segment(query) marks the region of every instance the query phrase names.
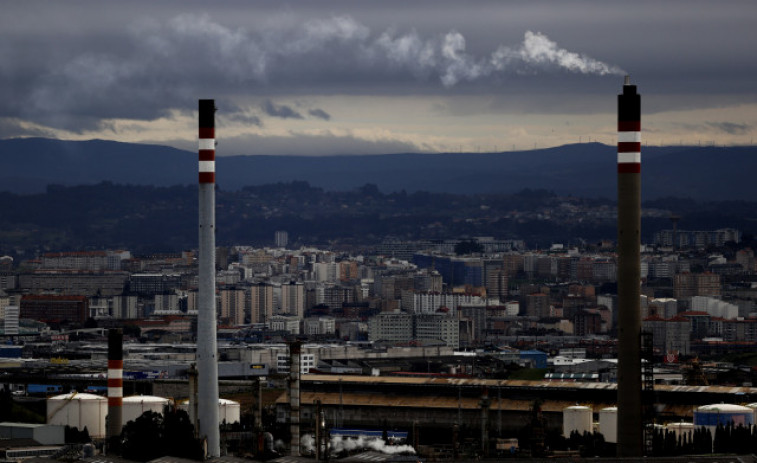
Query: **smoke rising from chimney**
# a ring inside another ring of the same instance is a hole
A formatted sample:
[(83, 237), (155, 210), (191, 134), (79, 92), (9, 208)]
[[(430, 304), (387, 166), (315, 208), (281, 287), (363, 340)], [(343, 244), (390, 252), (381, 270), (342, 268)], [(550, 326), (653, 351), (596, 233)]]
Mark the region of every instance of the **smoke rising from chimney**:
[[(373, 35), (368, 27), (349, 16), (335, 16), (323, 19), (315, 19), (281, 28), (253, 32), (242, 29), (233, 30), (213, 21), (209, 16), (181, 15), (164, 24), (148, 24), (139, 29), (142, 45), (150, 44), (164, 59), (183, 51), (186, 42), (196, 43), (199, 52), (222, 66), (229, 79), (240, 82), (252, 80), (272, 84), (274, 76), (288, 81), (312, 77), (313, 73), (338, 79), (341, 72), (347, 72), (367, 75), (386, 70), (415, 79), (436, 79), (448, 88), (464, 81), (474, 81), (502, 74), (513, 74), (564, 71), (581, 74), (606, 75), (620, 75), (625, 72), (617, 67), (560, 47), (541, 32), (526, 31), (522, 43), (513, 46), (501, 45), (490, 55), (477, 55), (467, 51), (466, 38), (455, 30), (439, 35), (422, 38), (415, 30), (399, 34), (393, 28)], [(319, 66), (306, 72), (305, 64)]]
[[(332, 93), (334, 86), (358, 88), (377, 84), (389, 88), (417, 82), (427, 82), (441, 90), (450, 89), (465, 83), (498, 83), (511, 76), (553, 73), (602, 76), (624, 74), (618, 67), (561, 47), (541, 32), (526, 31), (520, 43), (501, 44), (489, 52), (472, 50), (466, 37), (458, 31), (423, 35), (413, 29), (399, 31), (393, 28), (377, 31), (347, 15), (302, 21), (285, 21), (259, 28), (226, 26), (208, 15), (182, 14), (164, 21), (143, 20), (128, 27), (118, 49), (108, 53), (85, 50), (63, 57), (61, 65), (40, 70), (27, 89), (20, 88), (17, 111), (25, 118), (75, 130), (77, 124), (92, 126), (114, 117), (148, 120), (166, 116), (172, 108), (184, 110), (188, 97), (202, 91), (224, 95), (239, 90), (248, 91), (254, 83), (260, 95), (305, 88), (312, 93)], [(57, 114), (66, 114), (65, 124), (55, 119)], [(94, 94), (107, 95), (107, 99), (95, 98)]]

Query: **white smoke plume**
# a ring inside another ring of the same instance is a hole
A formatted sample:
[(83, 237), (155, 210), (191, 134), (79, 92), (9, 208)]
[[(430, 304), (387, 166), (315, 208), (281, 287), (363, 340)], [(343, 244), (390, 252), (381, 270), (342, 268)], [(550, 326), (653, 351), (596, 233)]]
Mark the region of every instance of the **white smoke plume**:
[[(625, 73), (622, 69), (565, 49), (560, 48), (544, 34), (527, 31), (520, 47), (513, 49), (503, 46), (497, 49), (492, 55), (491, 63), (494, 69), (501, 70), (513, 65), (517, 67), (521, 64), (538, 68), (544, 68), (555, 67), (582, 74), (609, 75), (621, 75)], [(521, 66), (518, 71), (524, 70)]]
[(300, 445), (301, 449), (306, 453), (315, 453), (315, 440), (312, 434), (305, 434), (300, 437)]
[(145, 20), (129, 27), (118, 48), (107, 52), (79, 49), (59, 57), (60, 63), (39, 68), (31, 80), (15, 79), (26, 84), (16, 90), (19, 116), (32, 120), (49, 119), (45, 121), (57, 127), (54, 114), (65, 114), (68, 119), (78, 117), (81, 123), (116, 117), (151, 119), (164, 116), (172, 109), (181, 109), (198, 94), (273, 93), (304, 88), (313, 93), (334, 93), (334, 88), (371, 89), (374, 85), (387, 86), (419, 81), (433, 83), (448, 89), (466, 82), (499, 82), (503, 77), (525, 74), (564, 72), (591, 75), (624, 74), (620, 68), (563, 48), (540, 32), (526, 31), (522, 43), (500, 45), (490, 52), (470, 52), (465, 35), (455, 30), (423, 37), (415, 30), (399, 31), (391, 29), (376, 32), (349, 16), (337, 16), (300, 22), (286, 21), (257, 29), (227, 26), (207, 15), (183, 14), (166, 21)]
[(563, 70), (572, 73), (603, 75), (624, 73), (620, 68), (562, 48), (542, 33), (526, 31), (523, 42), (515, 46), (501, 45), (490, 55), (477, 56), (468, 52), (465, 37), (454, 29), (442, 35), (424, 38), (414, 31), (398, 33), (392, 29), (373, 35), (369, 28), (349, 16), (338, 16), (259, 31), (227, 28), (207, 16), (179, 15), (166, 24), (146, 23), (137, 28), (137, 38), (142, 50), (163, 59), (184, 55), (190, 49), (195, 61), (217, 63), (231, 79), (242, 81), (254, 80), (271, 83), (274, 76), (286, 79), (308, 78), (308, 74), (332, 75), (335, 79), (344, 71), (365, 75), (386, 70), (423, 79), (435, 77), (447, 88), (463, 81), (473, 81), (498, 74)]
[(282, 452), (286, 450), (286, 445), (283, 440), (279, 439), (276, 439), (274, 443), (274, 450), (279, 451), (277, 452)]
[[(350, 452), (362, 450), (371, 450), (387, 454), (395, 454), (408, 453), (415, 454), (415, 449), (409, 445), (390, 445), (380, 438), (368, 438), (364, 437), (352, 438), (344, 438), (338, 435), (332, 436), (329, 443), (329, 452), (336, 454), (343, 452)], [(312, 434), (307, 434), (302, 436), (300, 442), (302, 449), (306, 452), (311, 453), (315, 452), (315, 441)]]

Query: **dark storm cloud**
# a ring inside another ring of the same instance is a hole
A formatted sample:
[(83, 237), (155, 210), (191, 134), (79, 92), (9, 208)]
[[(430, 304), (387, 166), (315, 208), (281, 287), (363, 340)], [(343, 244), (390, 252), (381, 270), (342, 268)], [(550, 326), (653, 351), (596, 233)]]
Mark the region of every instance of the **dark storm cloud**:
[(261, 120), (258, 116), (251, 114), (238, 112), (236, 113), (231, 113), (229, 116), (219, 115), (216, 116), (219, 120), (224, 121), (224, 120), (231, 121), (245, 125), (259, 127), (263, 127), (263, 124)]
[[(449, 95), (477, 93), (500, 97), (505, 103), (500, 107), (539, 113), (575, 113), (607, 110), (586, 98), (608, 90), (596, 76), (620, 73), (619, 66), (631, 73), (645, 97), (645, 111), (700, 108), (756, 100), (754, 89), (757, 66), (751, 41), (757, 10), (754, 0), (687, 0), (616, 2), (601, 0), (551, 1), (433, 0), (362, 2), (351, 0), (311, 0), (282, 7), (280, 2), (237, 0), (210, 3), (198, 0), (107, 2), (83, 0), (56, 2), (8, 0), (0, 18), (0, 117), (17, 118), (75, 131), (103, 128), (104, 118), (149, 120), (195, 109), (198, 95), (230, 100), (245, 96), (256, 102), (268, 97), (308, 95)], [(240, 110), (239, 116), (254, 125), (256, 114)]]
[(215, 101), (217, 110), (216, 117), (221, 121), (227, 121), (249, 126), (263, 127), (263, 122), (255, 109), (238, 105), (233, 98), (224, 97)]
[[(67, 37), (60, 38), (59, 46), (51, 36), (47, 60), (29, 61), (32, 50), (17, 53), (7, 46), (0, 49), (0, 96), (10, 103), (0, 108), (0, 116), (24, 118), (53, 127), (77, 131), (102, 128), (102, 119), (125, 118), (144, 120), (170, 116), (171, 110), (194, 108), (198, 94), (216, 94), (233, 98), (233, 94), (335, 93), (335, 89), (350, 88), (357, 93), (392, 93), (409, 91), (405, 87), (423, 81), (425, 89), (447, 94), (460, 84), (475, 83), (499, 84), (503, 77), (549, 73), (604, 75), (622, 73), (618, 67), (563, 48), (539, 31), (527, 31), (519, 42), (498, 45), (487, 51), (470, 52), (465, 35), (454, 29), (425, 35), (415, 30), (380, 29), (376, 31), (349, 15), (291, 21), (259, 28), (227, 25), (206, 14), (180, 14), (167, 19), (138, 20), (108, 36), (104, 30), (97, 29), (106, 38), (92, 41), (87, 47), (77, 38), (75, 47), (65, 48)], [(270, 116), (296, 118), (299, 113), (290, 107), (265, 107)], [(25, 56), (23, 66), (15, 67), (14, 55)], [(44, 49), (40, 44), (29, 38), (27, 43), (31, 48)]]
[(266, 114), (272, 117), (280, 118), (285, 119), (303, 119), (303, 116), (298, 112), (287, 105), (280, 105), (274, 104), (271, 100), (267, 100), (263, 103), (262, 108)]
[(310, 109), (308, 112), (309, 115), (323, 120), (328, 121), (331, 119), (331, 115), (325, 111), (321, 109), (315, 108), (317, 109)]

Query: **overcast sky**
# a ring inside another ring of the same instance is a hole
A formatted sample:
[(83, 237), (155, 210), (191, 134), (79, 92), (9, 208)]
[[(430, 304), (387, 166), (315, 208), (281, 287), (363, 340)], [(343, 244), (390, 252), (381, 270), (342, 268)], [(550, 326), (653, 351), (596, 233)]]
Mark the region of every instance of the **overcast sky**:
[(757, 2), (684, 0), (615, 2), (605, 0), (589, 1), (308, 0), (304, 1), (69, 1), (5, 0), (0, 21), (0, 138), (34, 136), (158, 143), (196, 150), (198, 98), (216, 98), (218, 154), (327, 154), (512, 150), (590, 141), (615, 144), (616, 98), (627, 73), (642, 93), (643, 141), (652, 144), (704, 143), (753, 144), (757, 118)]

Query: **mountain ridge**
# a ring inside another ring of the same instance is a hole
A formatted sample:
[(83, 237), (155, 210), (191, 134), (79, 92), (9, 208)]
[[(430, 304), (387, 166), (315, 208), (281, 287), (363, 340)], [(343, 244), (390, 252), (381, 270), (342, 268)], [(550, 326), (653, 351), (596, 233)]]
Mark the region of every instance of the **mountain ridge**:
[[(383, 192), (403, 191), (424, 191), (455, 194), (512, 193), (526, 188), (550, 190), (562, 195), (614, 198), (616, 194), (616, 148), (594, 142), (525, 151), (490, 153), (407, 153), (374, 155), (298, 156), (258, 155), (226, 156), (218, 155), (216, 159), (217, 182), (220, 188), (235, 190), (247, 186), (296, 181), (308, 181), (311, 185), (331, 190), (349, 190), (373, 183)], [(0, 139), (0, 190), (21, 194), (41, 193), (51, 184), (70, 186), (108, 181), (120, 184), (163, 186), (196, 184), (197, 172), (196, 153), (162, 145), (139, 144), (102, 140), (72, 141), (41, 138)], [(675, 196), (709, 200), (757, 200), (757, 184), (752, 178), (757, 169), (757, 148), (753, 146), (716, 147), (710, 146), (642, 147), (642, 192), (644, 200)]]

